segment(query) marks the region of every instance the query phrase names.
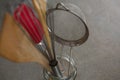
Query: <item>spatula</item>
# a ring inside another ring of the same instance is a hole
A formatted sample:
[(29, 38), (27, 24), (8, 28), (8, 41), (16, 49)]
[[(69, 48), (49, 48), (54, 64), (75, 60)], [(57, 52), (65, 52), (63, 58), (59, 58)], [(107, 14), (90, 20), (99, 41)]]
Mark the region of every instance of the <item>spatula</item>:
[(40, 64), (45, 68), (50, 71), (52, 70), (50, 69), (48, 60), (42, 55), (42, 53), (37, 50), (34, 45), (31, 41), (25, 34), (25, 30), (21, 29), (22, 27), (21, 28), (19, 27), (18, 26), (15, 22), (11, 15), (8, 13), (6, 13), (4, 19), (1, 32), (0, 35), (0, 56), (7, 59), (11, 61), (18, 62), (36, 62)]

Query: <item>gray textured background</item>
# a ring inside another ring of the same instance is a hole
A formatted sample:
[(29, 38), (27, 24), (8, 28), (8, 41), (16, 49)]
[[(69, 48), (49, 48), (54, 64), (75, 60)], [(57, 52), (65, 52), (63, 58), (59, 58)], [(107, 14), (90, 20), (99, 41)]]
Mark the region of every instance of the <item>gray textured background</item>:
[[(120, 80), (120, 9), (120, 0), (63, 0), (63, 2), (70, 2), (80, 7), (85, 15), (89, 28), (90, 34), (89, 38), (86, 43), (78, 47), (76, 47), (73, 49), (74, 55), (76, 59), (78, 71), (78, 75), (76, 79), (77, 80)], [(0, 80), (42, 80), (41, 76), (42, 74), (42, 70), (41, 66), (35, 63), (24, 63), (20, 64), (11, 62), (2, 58), (0, 58)], [(4, 7), (5, 3), (9, 0), (0, 0), (0, 17), (4, 16), (3, 15)], [(51, 5), (61, 0), (49, 0), (49, 4)], [(0, 20), (2, 20), (2, 18), (0, 18)]]

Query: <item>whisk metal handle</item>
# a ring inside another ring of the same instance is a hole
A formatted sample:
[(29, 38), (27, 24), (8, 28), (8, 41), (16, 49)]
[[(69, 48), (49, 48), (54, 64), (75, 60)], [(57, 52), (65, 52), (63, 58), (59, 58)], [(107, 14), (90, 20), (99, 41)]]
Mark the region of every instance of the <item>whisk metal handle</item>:
[(51, 63), (49, 64), (51, 67), (52, 71), (53, 71), (55, 76), (60, 77), (62, 77), (62, 74), (59, 67), (58, 62), (57, 60), (53, 60), (49, 62)]

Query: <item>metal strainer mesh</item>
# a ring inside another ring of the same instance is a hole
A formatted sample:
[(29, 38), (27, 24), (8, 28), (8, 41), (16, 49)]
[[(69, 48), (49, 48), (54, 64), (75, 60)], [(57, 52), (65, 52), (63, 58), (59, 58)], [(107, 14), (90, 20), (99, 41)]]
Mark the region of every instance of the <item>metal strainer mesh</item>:
[[(88, 36), (88, 29), (86, 24), (82, 19), (81, 17), (80, 17), (76, 14), (70, 10), (66, 8), (63, 4), (58, 5), (60, 4), (58, 4), (57, 7), (52, 9), (48, 10), (47, 19), (48, 26), (50, 27), (50, 30), (53, 26), (54, 28), (54, 32), (56, 41), (57, 41), (62, 44), (65, 45), (73, 46), (82, 44), (83, 43), (87, 40)], [(60, 7), (61, 6), (63, 7)]]

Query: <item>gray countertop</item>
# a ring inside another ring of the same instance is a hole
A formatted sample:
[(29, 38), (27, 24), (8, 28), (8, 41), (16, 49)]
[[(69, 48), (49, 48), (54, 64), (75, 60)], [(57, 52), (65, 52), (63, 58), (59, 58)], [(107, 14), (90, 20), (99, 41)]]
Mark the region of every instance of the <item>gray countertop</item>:
[[(69, 2), (74, 4), (80, 7), (83, 12), (84, 13), (87, 20), (87, 24), (89, 29), (90, 35), (87, 41), (83, 45), (73, 48), (72, 52), (74, 52), (74, 57), (77, 64), (77, 72), (78, 74), (76, 80), (120, 80), (120, 9), (120, 1), (118, 0), (61, 0), (61, 1), (65, 2)], [(35, 63), (14, 63), (2, 58), (0, 58), (0, 80), (42, 80), (42, 70), (41, 66)], [(3, 15), (4, 10), (4, 6), (8, 0), (1, 0), (0, 3), (0, 17), (4, 16)], [(52, 6), (53, 3), (56, 3), (60, 0), (49, 0), (49, 2)], [(2, 20), (2, 18), (0, 19), (1, 20)]]

